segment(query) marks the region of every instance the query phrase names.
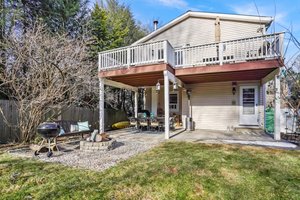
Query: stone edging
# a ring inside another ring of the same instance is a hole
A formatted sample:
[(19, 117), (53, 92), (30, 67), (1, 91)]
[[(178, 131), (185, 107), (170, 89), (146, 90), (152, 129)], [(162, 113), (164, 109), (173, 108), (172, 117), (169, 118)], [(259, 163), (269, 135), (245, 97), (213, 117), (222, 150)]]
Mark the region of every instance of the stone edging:
[(84, 141), (80, 141), (80, 150), (85, 151), (94, 151), (109, 150), (113, 149), (115, 145), (116, 141), (115, 139), (112, 139), (108, 141), (98, 142), (92, 142)]

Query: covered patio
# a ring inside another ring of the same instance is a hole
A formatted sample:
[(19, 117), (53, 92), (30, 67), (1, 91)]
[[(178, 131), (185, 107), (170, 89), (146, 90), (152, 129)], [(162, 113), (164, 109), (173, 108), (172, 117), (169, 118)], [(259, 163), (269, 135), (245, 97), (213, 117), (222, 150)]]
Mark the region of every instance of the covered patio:
[[(270, 80), (274, 80), (274, 84), (275, 114), (275, 131), (274, 138), (280, 141), (280, 117), (277, 116), (280, 105), (280, 83), (278, 74), (281, 63), (276, 60), (256, 60), (258, 61), (227, 64), (221, 66), (217, 65), (213, 65), (209, 67), (204, 67), (198, 66), (182, 68), (174, 68), (170, 65), (166, 63), (154, 64), (109, 70), (103, 70), (99, 71), (100, 92), (100, 132), (104, 132), (104, 85), (107, 85), (132, 91), (135, 93), (134, 117), (138, 119), (138, 88), (145, 88), (150, 89), (151, 100), (149, 110), (157, 117), (157, 112), (161, 106), (163, 111), (161, 114), (164, 127), (164, 139), (170, 139), (170, 117), (174, 114), (172, 110), (172, 104), (170, 96), (174, 85), (178, 86), (178, 113), (182, 120), (183, 128), (190, 128), (185, 122), (192, 118), (194, 120), (190, 120), (196, 129), (205, 129), (234, 131), (235, 128), (243, 127), (241, 120), (241, 108), (244, 102), (241, 101), (242, 95), (241, 90), (249, 85), (255, 89), (255, 104), (250, 104), (256, 109), (255, 113), (254, 126), (263, 129), (264, 127), (264, 114), (265, 104), (264, 97), (266, 85)], [(156, 90), (160, 90), (159, 95)], [(146, 99), (144, 95), (144, 103)], [(222, 115), (218, 114), (222, 111)], [(219, 127), (215, 124), (219, 123)], [(249, 127), (248, 123), (245, 127)]]
[(175, 71), (170, 65), (166, 64), (154, 64), (156, 65), (143, 66), (125, 69), (120, 69), (112, 71), (99, 71), (100, 93), (100, 132), (104, 132), (104, 85), (108, 85), (114, 87), (126, 89), (134, 92), (135, 94), (134, 103), (135, 101), (134, 112), (134, 118), (138, 119), (138, 88), (152, 88), (153, 94), (156, 98), (156, 103), (152, 104), (153, 108), (150, 109), (154, 111), (152, 112), (154, 118), (158, 118), (157, 107), (157, 94), (155, 94), (156, 90), (163, 89), (163, 112), (159, 114), (161, 114), (160, 118), (163, 122), (164, 139), (170, 139), (170, 127), (172, 126), (171, 121), (172, 116), (170, 114), (170, 87), (174, 85), (180, 88), (184, 88), (184, 84), (179, 79), (175, 77)]

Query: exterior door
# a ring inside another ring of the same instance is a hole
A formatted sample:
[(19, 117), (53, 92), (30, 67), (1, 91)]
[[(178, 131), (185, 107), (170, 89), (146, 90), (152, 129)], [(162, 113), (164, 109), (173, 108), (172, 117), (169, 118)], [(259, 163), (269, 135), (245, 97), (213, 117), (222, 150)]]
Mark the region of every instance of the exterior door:
[(243, 125), (258, 125), (258, 87), (256, 86), (241, 86), (240, 89), (240, 124)]

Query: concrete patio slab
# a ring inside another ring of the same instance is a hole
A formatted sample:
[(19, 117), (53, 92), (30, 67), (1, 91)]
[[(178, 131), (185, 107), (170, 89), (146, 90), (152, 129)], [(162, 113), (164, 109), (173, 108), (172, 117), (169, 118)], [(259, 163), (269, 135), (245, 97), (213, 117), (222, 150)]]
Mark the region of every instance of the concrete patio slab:
[[(117, 139), (115, 140), (121, 139), (124, 141), (130, 141), (135, 140), (133, 141), (139, 142), (154, 143), (161, 142), (165, 141), (164, 136), (164, 132), (148, 131), (140, 131), (134, 130), (130, 128), (126, 128), (126, 129), (115, 130), (107, 132), (110, 136), (111, 137)], [(184, 129), (177, 129), (173, 130), (175, 131), (170, 131), (171, 138), (172, 137), (174, 137), (174, 135), (180, 135), (178, 134), (184, 131)]]
[[(186, 131), (183, 129), (178, 129), (170, 133), (171, 137), (170, 141), (178, 141), (206, 143), (227, 144), (234, 144), (249, 145), (271, 147), (280, 148), (299, 149), (299, 146), (288, 142), (282, 141), (275, 141), (271, 135), (266, 134), (261, 130), (245, 130), (237, 132), (233, 131), (204, 130)], [(154, 143), (158, 143), (166, 141), (164, 138), (164, 132), (156, 132), (146, 131), (140, 132), (130, 129), (122, 129), (108, 132), (110, 136), (118, 140), (127, 141), (132, 141), (144, 143), (149, 144)]]
[(191, 141), (194, 142), (206, 140), (236, 140), (255, 141), (259, 140), (264, 141), (273, 141), (275, 140), (271, 136), (264, 133), (263, 131), (259, 130), (248, 130), (240, 132), (230, 131), (209, 130), (208, 130), (202, 129), (204, 130), (186, 131), (173, 137), (172, 139), (179, 140)]
[(194, 131), (186, 131), (173, 137), (172, 136), (172, 140), (181, 141), (193, 142), (206, 143), (231, 144), (251, 145), (258, 146), (273, 147), (278, 148), (299, 149), (298, 145), (288, 142), (282, 141), (278, 141), (274, 140), (272, 136), (264, 133), (262, 130), (248, 130), (240, 132), (227, 131), (207, 130), (196, 130)]

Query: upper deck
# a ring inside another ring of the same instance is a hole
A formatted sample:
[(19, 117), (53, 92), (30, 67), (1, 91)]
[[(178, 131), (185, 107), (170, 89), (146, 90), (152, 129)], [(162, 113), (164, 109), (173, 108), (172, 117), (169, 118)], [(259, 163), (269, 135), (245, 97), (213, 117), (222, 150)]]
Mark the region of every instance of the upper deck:
[(118, 69), (159, 64), (167, 64), (175, 69), (189, 67), (205, 67), (213, 65), (219, 65), (235, 63), (248, 62), (260, 60), (281, 59), (283, 52), (283, 41), (284, 33), (277, 33), (273, 34), (265, 35), (255, 37), (239, 39), (237, 40), (224, 41), (217, 43), (212, 43), (203, 45), (189, 46), (174, 49), (168, 41), (160, 41), (156, 42), (124, 47), (106, 51), (99, 53), (99, 71), (117, 70)]

